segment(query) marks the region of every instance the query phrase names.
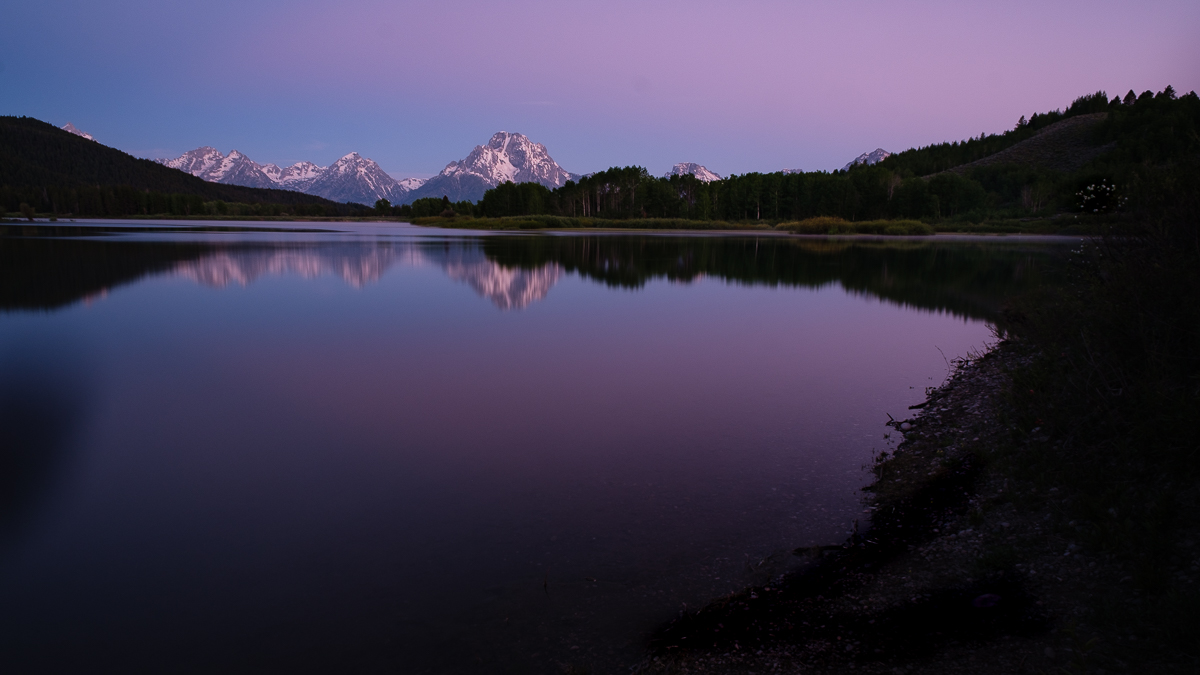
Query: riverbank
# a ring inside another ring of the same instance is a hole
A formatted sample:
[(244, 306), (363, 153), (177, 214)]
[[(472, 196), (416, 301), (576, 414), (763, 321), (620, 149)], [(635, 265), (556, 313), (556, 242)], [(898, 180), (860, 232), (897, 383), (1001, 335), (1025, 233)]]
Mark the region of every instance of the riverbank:
[(1191, 554), (1172, 565), (1173, 581), (1192, 595), (1149, 593), (1134, 582), (1133, 565), (1088, 543), (1088, 523), (1076, 521), (1071, 502), (1081, 498), (1066, 488), (1020, 477), (1012, 463), (1014, 456), (1054, 441), (1038, 428), (1020, 429), (1012, 401), (1013, 375), (1029, 367), (1034, 357), (1021, 342), (1005, 341), (980, 357), (957, 362), (953, 377), (931, 393), (912, 418), (893, 423), (903, 440), (892, 454), (878, 458), (867, 504), (872, 525), (840, 546), (795, 553), (812, 560), (804, 570), (716, 601), (663, 627), (652, 639), (644, 673), (790, 673), (835, 672), (882, 673), (1194, 672), (1196, 660), (1169, 630), (1188, 631), (1195, 612), (1178, 604), (1195, 595), (1197, 532), (1179, 531), (1181, 549)]

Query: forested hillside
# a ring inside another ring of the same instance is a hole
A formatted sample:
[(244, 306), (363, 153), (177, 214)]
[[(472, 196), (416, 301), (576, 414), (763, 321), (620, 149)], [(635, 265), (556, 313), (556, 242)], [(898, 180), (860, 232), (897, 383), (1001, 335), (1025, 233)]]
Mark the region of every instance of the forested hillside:
[[(857, 165), (846, 171), (794, 173), (749, 173), (706, 184), (689, 175), (656, 178), (640, 167), (611, 168), (553, 190), (534, 183), (503, 184), (487, 192), (474, 211), (488, 217), (547, 215), (601, 218), (674, 218), (733, 221), (752, 220), (792, 221), (831, 215), (851, 221), (900, 218), (981, 220), (990, 217), (1022, 217), (1060, 212), (1105, 211), (1124, 205), (1135, 207), (1152, 181), (1147, 173), (1194, 165), (1200, 155), (1200, 100), (1193, 91), (1179, 98), (1170, 86), (1157, 94), (1148, 91), (1110, 100), (1104, 92), (1078, 98), (1065, 110), (1022, 117), (1011, 131), (899, 152), (874, 165)], [(1089, 186), (1104, 186), (1102, 197), (1082, 198)]]
[(286, 212), (296, 215), (341, 215), (349, 212), (348, 207), (316, 197), (286, 190), (265, 190), (207, 182), (183, 172), (142, 159), (67, 132), (32, 117), (0, 117), (0, 209), (16, 213), (24, 203), (27, 210), (48, 214), (106, 216), (145, 214), (198, 215), (242, 210), (259, 211), (255, 215), (275, 215)]

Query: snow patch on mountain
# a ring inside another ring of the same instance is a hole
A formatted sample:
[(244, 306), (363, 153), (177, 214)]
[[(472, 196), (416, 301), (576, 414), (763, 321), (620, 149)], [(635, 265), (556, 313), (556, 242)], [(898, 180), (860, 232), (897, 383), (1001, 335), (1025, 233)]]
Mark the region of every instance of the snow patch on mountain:
[(427, 182), (427, 179), (411, 177), (409, 178), (401, 179), (397, 181), (398, 185), (406, 190), (411, 191), (415, 190), (423, 185)]
[(845, 165), (841, 170), (845, 171), (858, 164), (873, 165), (889, 157), (893, 154), (880, 148), (868, 153), (864, 153)]
[(678, 163), (664, 176), (668, 178), (675, 175), (692, 175), (702, 182), (708, 183), (722, 180), (721, 176), (696, 163), (687, 162), (685, 163)]
[(85, 138), (85, 139), (94, 141), (95, 139), (92, 135), (81, 130), (68, 121), (61, 129), (75, 135)]

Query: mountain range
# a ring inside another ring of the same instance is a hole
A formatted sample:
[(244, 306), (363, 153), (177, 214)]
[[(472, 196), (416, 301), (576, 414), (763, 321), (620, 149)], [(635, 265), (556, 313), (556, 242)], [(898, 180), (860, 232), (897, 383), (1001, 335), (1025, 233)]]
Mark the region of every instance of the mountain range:
[(207, 181), (248, 187), (288, 189), (340, 202), (354, 202), (371, 205), (381, 198), (396, 204), (405, 204), (424, 197), (448, 197), (453, 201), (479, 201), (486, 190), (506, 181), (540, 183), (550, 188), (561, 187), (566, 181), (580, 177), (562, 169), (550, 156), (544, 145), (533, 142), (522, 134), (501, 131), (495, 134), (486, 145), (477, 146), (464, 160), (449, 163), (442, 172), (430, 179), (410, 178), (397, 180), (388, 175), (376, 162), (353, 151), (326, 168), (306, 161), (283, 168), (273, 164), (259, 164), (235, 149), (226, 156), (213, 147), (206, 146), (185, 153), (178, 158), (154, 160), (163, 165), (184, 171)]
[[(210, 182), (258, 188), (287, 189), (339, 202), (352, 202), (370, 205), (383, 198), (396, 205), (411, 203), (417, 199), (447, 197), (452, 201), (479, 201), (486, 191), (504, 182), (536, 182), (553, 189), (583, 177), (565, 170), (552, 158), (543, 144), (536, 143), (522, 134), (502, 131), (493, 135), (487, 144), (477, 146), (462, 160), (449, 163), (440, 173), (430, 179), (412, 178), (395, 180), (374, 161), (355, 152), (346, 155), (326, 168), (305, 160), (284, 168), (273, 164), (259, 164), (235, 149), (226, 156), (214, 147), (206, 146), (190, 151), (176, 158), (154, 160), (162, 165), (181, 170)], [(681, 162), (664, 175), (692, 175), (704, 182), (721, 181), (720, 175), (697, 163)], [(892, 154), (882, 149), (860, 155), (842, 169), (859, 164), (876, 164)], [(86, 138), (92, 138), (68, 123), (63, 129)], [(785, 174), (799, 171), (784, 169)]]
[(375, 162), (354, 152), (346, 155), (326, 168), (304, 160), (283, 169), (275, 164), (259, 164), (235, 149), (226, 156), (213, 147), (206, 146), (188, 152), (177, 158), (155, 160), (163, 165), (184, 171), (209, 182), (239, 185), (249, 187), (286, 189), (322, 197), (333, 201), (372, 204), (380, 198), (399, 203), (420, 183), (419, 179), (407, 179), (403, 185), (391, 177)]

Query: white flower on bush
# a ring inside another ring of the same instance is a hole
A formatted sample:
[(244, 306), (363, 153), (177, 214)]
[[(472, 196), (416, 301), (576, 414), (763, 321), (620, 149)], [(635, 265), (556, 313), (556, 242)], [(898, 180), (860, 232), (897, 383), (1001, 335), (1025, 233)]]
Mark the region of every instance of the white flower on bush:
[(1080, 201), (1080, 208), (1082, 212), (1103, 213), (1117, 210), (1126, 204), (1127, 198), (1119, 195), (1116, 186), (1109, 183), (1106, 178), (1087, 186), (1076, 194)]

